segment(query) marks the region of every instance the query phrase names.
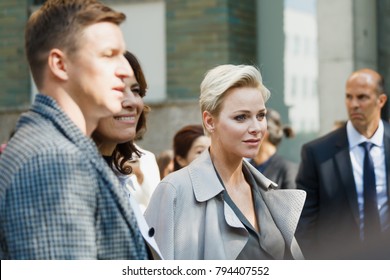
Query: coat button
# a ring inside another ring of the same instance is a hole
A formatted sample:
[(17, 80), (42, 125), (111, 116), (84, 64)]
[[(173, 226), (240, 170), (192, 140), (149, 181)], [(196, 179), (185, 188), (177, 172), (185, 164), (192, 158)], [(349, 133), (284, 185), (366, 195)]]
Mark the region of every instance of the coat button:
[(153, 227), (149, 229), (148, 233), (149, 237), (153, 237), (155, 232), (154, 228)]

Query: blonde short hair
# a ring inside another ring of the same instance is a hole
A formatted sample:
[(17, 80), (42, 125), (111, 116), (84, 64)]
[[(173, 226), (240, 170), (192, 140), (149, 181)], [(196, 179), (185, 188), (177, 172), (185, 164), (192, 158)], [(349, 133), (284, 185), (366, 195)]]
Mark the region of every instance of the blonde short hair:
[(215, 67), (207, 72), (200, 86), (200, 101), (199, 99), (200, 107), (202, 112), (207, 111), (213, 115), (218, 115), (223, 101), (227, 91), (232, 88), (250, 87), (259, 89), (266, 103), (270, 96), (270, 91), (263, 85), (261, 73), (256, 67), (249, 65), (234, 65), (228, 64)]

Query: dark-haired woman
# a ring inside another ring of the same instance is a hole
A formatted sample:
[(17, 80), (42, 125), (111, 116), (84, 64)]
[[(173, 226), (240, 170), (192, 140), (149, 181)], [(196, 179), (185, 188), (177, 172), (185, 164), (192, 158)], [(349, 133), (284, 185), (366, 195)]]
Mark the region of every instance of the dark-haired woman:
[(143, 134), (146, 130), (146, 114), (150, 111), (149, 107), (144, 105), (143, 98), (146, 93), (146, 83), (142, 69), (136, 57), (128, 51), (125, 56), (133, 70), (134, 74), (126, 82), (126, 90), (122, 102), (122, 110), (113, 116), (100, 120), (97, 128), (94, 132), (92, 136), (100, 152), (113, 170), (117, 175), (123, 187), (123, 193), (127, 196), (135, 214), (139, 228), (149, 249), (149, 258), (161, 259), (161, 255), (149, 228), (143, 216), (139, 206), (133, 196), (130, 196), (127, 184), (131, 184), (130, 176), (132, 173), (131, 162), (135, 159), (141, 157), (142, 154), (134, 143), (134, 139)]

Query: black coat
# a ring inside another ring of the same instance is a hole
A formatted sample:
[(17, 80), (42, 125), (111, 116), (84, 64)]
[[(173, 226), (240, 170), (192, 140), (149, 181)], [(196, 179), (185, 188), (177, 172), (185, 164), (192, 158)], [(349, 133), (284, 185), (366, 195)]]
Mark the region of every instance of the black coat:
[[(378, 240), (378, 244), (371, 248), (366, 249), (360, 239), (359, 220), (359, 213), (356, 189), (350, 157), (346, 126), (304, 145), (301, 152), (301, 162), (296, 180), (297, 188), (306, 191), (307, 197), (297, 230), (297, 238), (306, 259), (353, 259), (390, 258), (388, 243), (384, 244), (384, 240)], [(384, 121), (384, 140), (387, 186), (389, 194), (390, 152), (390, 125)]]

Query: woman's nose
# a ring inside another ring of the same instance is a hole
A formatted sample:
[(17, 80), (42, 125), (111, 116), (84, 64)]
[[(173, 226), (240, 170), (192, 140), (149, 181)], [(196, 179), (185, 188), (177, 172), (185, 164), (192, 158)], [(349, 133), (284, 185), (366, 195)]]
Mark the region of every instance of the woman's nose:
[(257, 119), (253, 121), (252, 120), (251, 126), (249, 128), (249, 133), (253, 134), (257, 134), (261, 131), (262, 127), (261, 121), (260, 123)]
[(131, 107), (135, 106), (135, 102), (136, 100), (134, 95), (132, 91), (128, 88), (127, 88), (123, 97), (122, 103), (122, 107)]

